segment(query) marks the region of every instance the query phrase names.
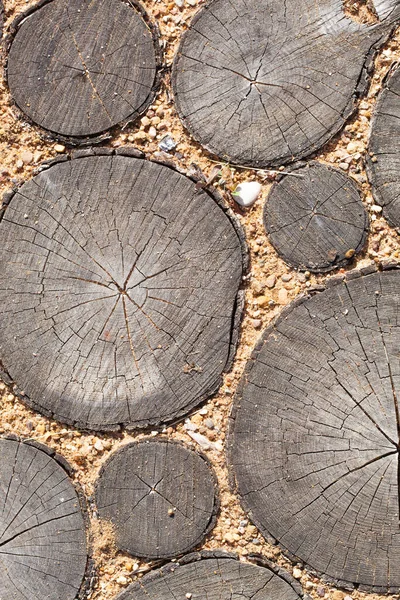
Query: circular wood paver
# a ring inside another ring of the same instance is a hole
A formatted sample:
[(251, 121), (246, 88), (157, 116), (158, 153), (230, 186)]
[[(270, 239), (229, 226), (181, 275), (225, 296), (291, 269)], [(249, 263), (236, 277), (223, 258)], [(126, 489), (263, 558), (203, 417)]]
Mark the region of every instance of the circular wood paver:
[(400, 67), (396, 66), (391, 75), (386, 82), (377, 104), (372, 122), (369, 146), (369, 152), (373, 154), (373, 158), (367, 155), (367, 172), (370, 180), (375, 201), (383, 208), (383, 214), (392, 226), (400, 228), (400, 89)]
[(235, 402), (228, 443), (228, 458), (243, 505), (264, 535), (273, 537), (296, 560), (300, 560), (340, 585), (360, 584), (369, 591), (394, 593), (400, 586), (398, 559), (400, 551), (399, 515), (399, 465), (400, 329), (398, 321), (400, 306), (400, 272), (393, 270), (380, 273), (369, 272), (351, 271), (346, 278), (333, 278), (326, 290), (293, 303), (264, 333), (247, 367)]
[(182, 444), (164, 439), (157, 439), (128, 444), (112, 454), (101, 470), (96, 486), (96, 502), (100, 517), (111, 521), (115, 527), (118, 548), (133, 555), (155, 559), (162, 558), (170, 558), (189, 551), (201, 541), (214, 525), (218, 506), (216, 495), (218, 494), (216, 477), (207, 459), (202, 455), (189, 449)]
[(54, 456), (54, 452), (42, 445), (27, 443), (14, 439), (0, 438), (0, 597), (9, 600), (60, 600), (74, 600), (79, 590), (86, 570), (87, 558), (85, 523), (81, 510), (78, 496), (66, 472)]
[(140, 581), (129, 586), (127, 590), (118, 595), (116, 600), (145, 600), (150, 597), (154, 600), (162, 599), (167, 600), (185, 599), (189, 597), (193, 600), (228, 600), (239, 597), (245, 600), (298, 600), (304, 597), (300, 586), (289, 574), (265, 560), (265, 566), (260, 566), (239, 561), (234, 555), (216, 551), (188, 555), (176, 563), (172, 563), (143, 577)]
[(121, 0), (46, 0), (27, 12), (29, 18), (20, 18), (15, 25), (10, 47), (7, 68), (7, 80), (13, 98), (22, 111), (35, 123), (55, 134), (65, 137), (82, 138), (99, 134), (120, 122), (133, 119), (146, 109), (153, 100), (157, 76), (158, 48), (154, 33), (144, 19), (144, 11), (134, 2), (125, 2)]
[(344, 15), (342, 0), (327, 0), (323, 2), (303, 0), (215, 0), (196, 15), (182, 40), (173, 67), (173, 89), (178, 113), (190, 133), (209, 151), (234, 164), (262, 167), (279, 165), (310, 155), (337, 133), (355, 109), (356, 98), (366, 90), (368, 68), (371, 64), (376, 49), (386, 38), (396, 20), (400, 18), (400, 8), (394, 0), (379, 1), (377, 8), (383, 22), (373, 26), (361, 25)]
[(272, 244), (283, 260), (297, 269), (318, 272), (324, 272), (348, 263), (355, 254), (364, 248), (368, 231), (368, 216), (361, 201), (359, 189), (353, 180), (338, 170), (316, 162), (311, 162), (292, 171), (291, 175), (283, 176), (281, 180), (272, 187), (264, 207), (264, 225)]
[(119, 156), (89, 156), (55, 164), (23, 185), (12, 197), (0, 225), (2, 242), (0, 250), (0, 300), (4, 308), (0, 322), (0, 356), (6, 376), (13, 381), (27, 403), (40, 412), (77, 427), (98, 430), (155, 425), (176, 421), (220, 387), (221, 374), (230, 363), (235, 345), (242, 302), (239, 290), (245, 261), (241, 229), (210, 193), (198, 189), (192, 180), (165, 166), (144, 160)]

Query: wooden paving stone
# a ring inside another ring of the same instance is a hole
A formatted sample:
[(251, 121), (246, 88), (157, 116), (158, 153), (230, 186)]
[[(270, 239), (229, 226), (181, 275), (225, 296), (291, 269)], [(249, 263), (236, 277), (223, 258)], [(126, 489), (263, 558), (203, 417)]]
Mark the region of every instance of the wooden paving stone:
[(86, 570), (87, 558), (85, 521), (81, 511), (79, 498), (65, 470), (52, 450), (40, 444), (23, 442), (16, 439), (0, 438), (0, 598), (6, 600), (74, 600), (80, 588)]
[(372, 156), (367, 156), (367, 173), (370, 180), (375, 201), (383, 208), (383, 214), (392, 226), (400, 228), (400, 113), (400, 68), (396, 65), (390, 76), (385, 83), (377, 104), (372, 122), (369, 146), (369, 152)]
[(264, 207), (264, 224), (272, 244), (284, 261), (297, 269), (318, 272), (328, 271), (348, 263), (356, 253), (362, 250), (366, 241), (368, 230), (368, 215), (362, 204), (359, 189), (353, 180), (338, 170), (316, 162), (311, 162), (292, 170), (292, 174), (284, 176), (272, 187)]
[(192, 554), (185, 557), (176, 563), (172, 563), (147, 575), (118, 595), (116, 600), (145, 600), (150, 597), (154, 600), (172, 600), (189, 598), (193, 600), (228, 600), (239, 597), (248, 600), (299, 600), (304, 597), (300, 585), (286, 572), (265, 560), (263, 566), (239, 561), (235, 555), (217, 551)]
[(400, 9), (397, 0), (379, 0), (374, 4), (381, 22), (371, 25), (359, 24), (344, 14), (342, 0), (233, 0), (213, 0), (195, 16), (181, 42), (173, 67), (173, 90), (179, 115), (192, 136), (211, 152), (230, 163), (258, 167), (277, 166), (311, 155), (339, 131), (355, 109), (357, 98), (366, 91), (369, 70), (376, 52), (400, 18)]
[(112, 454), (101, 470), (96, 485), (96, 503), (100, 517), (111, 521), (115, 529), (117, 547), (133, 555), (155, 559), (170, 558), (187, 552), (196, 546), (214, 526), (218, 507), (216, 477), (206, 457), (186, 447), (180, 443), (161, 438), (156, 440), (146, 440), (126, 445)]
[(111, 0), (43, 0), (15, 21), (8, 43), (7, 81), (14, 101), (30, 120), (59, 137), (66, 138), (70, 141), (82, 141), (89, 136), (97, 136), (119, 123), (133, 120), (149, 106), (153, 99), (158, 82), (157, 74), (159, 58), (158, 42), (154, 27), (150, 24), (142, 8), (135, 1)]
[(329, 280), (327, 289), (296, 301), (265, 331), (247, 367), (235, 401), (228, 443), (228, 460), (236, 488), (251, 519), (266, 537), (276, 540), (288, 555), (337, 584), (347, 587), (359, 585), (361, 589), (378, 593), (396, 593), (400, 585), (399, 483), (400, 383), (400, 331), (398, 315), (400, 310), (400, 270), (374, 272), (372, 267)]
[(125, 155), (96, 156), (84, 151), (88, 155), (54, 164), (26, 183), (7, 199), (0, 227), (0, 301), (3, 308), (0, 320), (0, 356), (4, 380), (14, 383), (16, 390), (27, 404), (45, 415), (80, 428), (100, 430), (154, 426), (178, 420), (218, 389), (224, 369), (229, 367), (235, 348), (243, 295), (239, 290), (246, 258), (242, 232), (234, 217), (223, 207), (216, 195), (197, 188), (195, 182), (166, 166)]

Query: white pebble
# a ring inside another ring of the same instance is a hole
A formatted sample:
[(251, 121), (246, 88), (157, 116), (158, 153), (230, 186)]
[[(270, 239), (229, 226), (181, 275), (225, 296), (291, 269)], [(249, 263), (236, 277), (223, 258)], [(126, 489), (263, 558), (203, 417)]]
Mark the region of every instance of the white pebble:
[(259, 195), (261, 191), (261, 186), (258, 182), (252, 181), (254, 182), (245, 182), (238, 185), (233, 193), (234, 200), (240, 205), (246, 207), (251, 207), (255, 202)]
[(297, 579), (300, 579), (302, 575), (302, 571), (298, 568), (296, 566), (293, 570), (293, 577)]

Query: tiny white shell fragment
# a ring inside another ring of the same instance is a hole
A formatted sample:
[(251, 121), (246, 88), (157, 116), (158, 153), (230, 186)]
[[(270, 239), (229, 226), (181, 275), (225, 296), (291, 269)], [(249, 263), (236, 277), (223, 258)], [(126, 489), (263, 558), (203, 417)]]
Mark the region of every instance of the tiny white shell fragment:
[(252, 181), (254, 182), (245, 182), (238, 185), (233, 193), (233, 197), (236, 203), (240, 205), (245, 207), (249, 207), (253, 205), (258, 197), (261, 191), (261, 186), (258, 182)]

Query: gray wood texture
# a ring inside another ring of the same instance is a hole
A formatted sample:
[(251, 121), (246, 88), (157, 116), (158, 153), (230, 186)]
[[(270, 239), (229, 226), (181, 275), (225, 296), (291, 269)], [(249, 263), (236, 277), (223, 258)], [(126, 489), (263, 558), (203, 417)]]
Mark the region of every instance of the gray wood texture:
[(399, 228), (400, 224), (400, 67), (396, 66), (386, 81), (376, 106), (372, 122), (369, 146), (369, 151), (373, 156), (367, 155), (367, 173), (370, 180), (375, 201), (383, 208), (383, 214), (392, 226)]
[(17, 20), (13, 27), (9, 42), (9, 54), (6, 72), (8, 85), (15, 103), (34, 122), (59, 137), (80, 139), (100, 134), (118, 123), (133, 120), (149, 106), (153, 99), (157, 81), (158, 47), (154, 28), (149, 25), (143, 11), (135, 1), (109, 0), (44, 0)]
[(144, 427), (177, 421), (219, 388), (223, 370), (229, 367), (236, 345), (238, 324), (242, 305), (242, 294), (239, 290), (245, 262), (245, 251), (241, 230), (236, 221), (211, 193), (197, 188), (194, 181), (163, 165), (127, 156), (89, 156), (57, 163), (27, 182), (8, 200), (0, 226), (0, 301), (3, 308), (0, 320), (0, 357), (5, 378), (14, 382), (23, 400), (39, 412), (80, 428), (99, 430)]
[(42, 445), (26, 443), (15, 439), (0, 438), (0, 598), (6, 600), (74, 600), (81, 586), (87, 563), (86, 534), (85, 523), (77, 493), (66, 472), (50, 449)]
[(377, 48), (384, 42), (400, 15), (398, 0), (387, 0), (375, 3), (382, 21), (374, 25), (362, 25), (345, 16), (341, 0), (213, 0), (195, 16), (182, 40), (173, 66), (173, 89), (179, 115), (192, 136), (207, 149), (221, 158), (234, 164), (258, 167), (277, 166), (311, 155), (336, 134), (354, 111), (357, 98), (366, 91), (369, 70)]
[(186, 447), (182, 443), (161, 439), (148, 439), (126, 445), (112, 454), (101, 469), (96, 485), (96, 503), (100, 517), (111, 521), (115, 529), (117, 547), (133, 555), (155, 559), (174, 557), (187, 552), (199, 544), (215, 524), (218, 502), (217, 481), (211, 466), (205, 456)]
[(189, 597), (193, 600), (230, 600), (234, 598), (242, 598), (246, 600), (298, 600), (304, 597), (300, 585), (286, 572), (265, 560), (263, 566), (239, 561), (234, 555), (216, 551), (188, 555), (176, 563), (172, 563), (147, 575), (137, 582), (129, 586), (127, 590), (118, 595), (116, 600), (148, 600), (149, 596), (153, 600), (175, 600), (179, 598), (185, 599)]
[(366, 242), (369, 222), (367, 213), (362, 203), (359, 190), (355, 182), (341, 171), (317, 162), (311, 162), (306, 165), (302, 165), (292, 170), (293, 175), (284, 175), (271, 189), (264, 207), (264, 225), (272, 244), (284, 261), (297, 269), (318, 272), (324, 272), (347, 264), (357, 252), (362, 250)]
[(346, 588), (357, 584), (363, 590), (396, 594), (400, 584), (398, 564), (400, 552), (399, 519), (399, 464), (400, 330), (398, 318), (400, 307), (400, 270), (374, 272), (373, 267), (331, 279), (326, 290), (296, 301), (265, 331), (246, 369), (235, 401), (228, 442), (228, 459), (234, 484), (249, 515), (265, 536), (275, 539), (294, 560), (300, 560), (312, 569)]

